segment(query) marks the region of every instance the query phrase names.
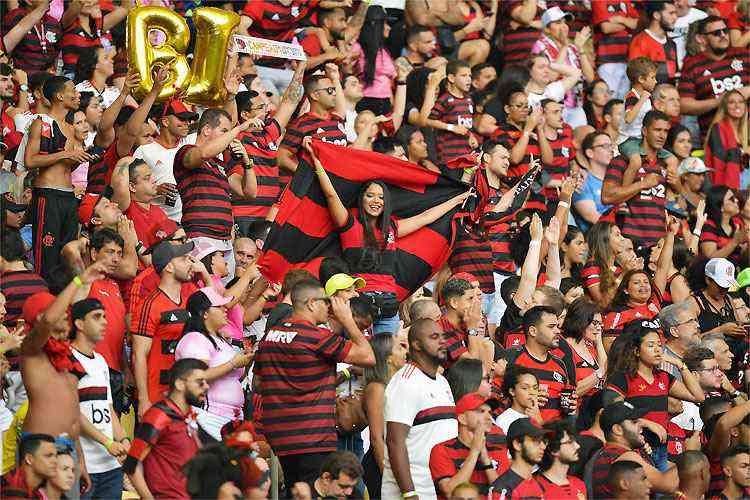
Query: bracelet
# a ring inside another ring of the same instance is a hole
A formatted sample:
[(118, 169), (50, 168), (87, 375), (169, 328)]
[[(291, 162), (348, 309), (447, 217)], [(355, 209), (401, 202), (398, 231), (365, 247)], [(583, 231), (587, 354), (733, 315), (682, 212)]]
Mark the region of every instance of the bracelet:
[(702, 233), (702, 231), (700, 231), (696, 229), (696, 230), (693, 231), (692, 234), (698, 237), (700, 237)]
[(558, 206), (559, 207), (561, 206), (567, 209), (568, 208), (570, 207), (569, 203), (564, 201), (559, 201)]
[(493, 469), (493, 468), (492, 464), (487, 464), (485, 465), (479, 464), (474, 468), (479, 471), (484, 471)]
[(111, 448), (114, 443), (113, 439), (109, 438), (108, 438), (107, 442), (105, 445), (106, 450), (109, 452)]
[(401, 497), (404, 498), (404, 499), (417, 496), (417, 492), (414, 490), (412, 490), (402, 493)]
[(407, 82), (403, 80), (396, 80), (396, 85), (399, 86), (403, 86), (407, 85)]
[(80, 277), (81, 276), (75, 276), (72, 281), (78, 288), (83, 288), (84, 285)]
[(325, 171), (323, 167), (316, 167), (315, 170), (316, 173), (319, 174), (325, 173)]
[(447, 131), (452, 132), (456, 131), (455, 130), (455, 125), (451, 124), (448, 124), (447, 127)]

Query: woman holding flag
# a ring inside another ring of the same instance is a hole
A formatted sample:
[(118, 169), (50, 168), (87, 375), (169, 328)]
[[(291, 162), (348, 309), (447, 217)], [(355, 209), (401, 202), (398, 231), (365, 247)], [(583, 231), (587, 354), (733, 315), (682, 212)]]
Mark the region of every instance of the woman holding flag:
[(385, 183), (375, 180), (364, 183), (357, 198), (357, 207), (350, 210), (345, 207), (321, 163), (314, 152), (309, 137), (304, 144), (313, 161), (315, 171), (325, 196), (331, 217), (339, 233), (343, 255), (350, 267), (352, 276), (365, 278), (366, 284), (361, 293), (372, 301), (376, 308), (372, 332), (393, 334), (399, 330), (398, 300), (396, 294), (396, 281), (394, 275), (394, 266), (397, 239), (402, 238), (437, 220), (465, 201), (472, 193), (467, 191), (412, 217), (404, 219), (396, 219), (390, 215), (392, 210), (389, 190)]

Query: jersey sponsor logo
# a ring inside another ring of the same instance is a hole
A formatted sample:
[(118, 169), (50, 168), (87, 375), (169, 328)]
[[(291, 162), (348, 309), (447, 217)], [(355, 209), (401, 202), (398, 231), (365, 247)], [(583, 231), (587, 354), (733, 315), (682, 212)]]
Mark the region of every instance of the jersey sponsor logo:
[(292, 6), (291, 9), (291, 16), (296, 18), (297, 17), (300, 15), (300, 11), (298, 6)]
[(711, 78), (710, 81), (714, 95), (718, 96), (728, 91), (741, 89), (743, 85), (742, 84), (741, 75), (735, 75), (731, 77), (720, 78)]
[(459, 116), (457, 121), (459, 125), (468, 128), (472, 128), (473, 124), (473, 117), (471, 116)]
[(104, 408), (100, 409), (91, 407), (91, 416), (90, 421), (95, 425), (104, 423), (105, 424), (109, 424), (111, 421), (111, 416), (108, 408)]
[(561, 148), (561, 152), (564, 157), (569, 158), (570, 154), (570, 152), (569, 148), (564, 146), (564, 147)]
[(731, 64), (731, 68), (735, 71), (739, 72), (743, 71), (743, 63), (742, 61), (738, 59), (734, 59)]
[(290, 344), (298, 334), (297, 332), (292, 332), (275, 330), (271, 330), (266, 336), (265, 341), (272, 342)]
[(553, 372), (553, 377), (557, 382), (562, 383), (564, 380), (562, 374), (561, 374), (558, 372)]
[(272, 20), (277, 21), (280, 19), (280, 15), (279, 17), (278, 13), (274, 13), (271, 17)]

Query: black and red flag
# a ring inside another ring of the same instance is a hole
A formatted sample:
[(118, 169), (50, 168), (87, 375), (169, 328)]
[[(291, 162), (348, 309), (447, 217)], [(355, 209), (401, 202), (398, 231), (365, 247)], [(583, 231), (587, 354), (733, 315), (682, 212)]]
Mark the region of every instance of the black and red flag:
[[(265, 244), (259, 263), (262, 272), (269, 280), (280, 282), (290, 268), (305, 268), (317, 276), (321, 260), (326, 256), (341, 256), (340, 241), (313, 168), (305, 159), (301, 159), (293, 180), (281, 197), (279, 210)], [(362, 184), (371, 180), (380, 180), (387, 184), (391, 195), (392, 215), (398, 219), (411, 217), (465, 192), (469, 186), (411, 163), (381, 154), (332, 145), (314, 139), (313, 147), (344, 205), (350, 208), (357, 206), (356, 198)], [(433, 223), (405, 237), (398, 238), (395, 266), (395, 277), (398, 288), (398, 299), (402, 300), (428, 280), (448, 259), (454, 239), (458, 208)]]
[(706, 144), (704, 161), (707, 167), (712, 168), (711, 181), (713, 185), (725, 185), (736, 190), (740, 188), (740, 176), (743, 169), (747, 165), (747, 161), (743, 154), (742, 145), (738, 143), (735, 133), (729, 121), (725, 119), (716, 123), (711, 127)]

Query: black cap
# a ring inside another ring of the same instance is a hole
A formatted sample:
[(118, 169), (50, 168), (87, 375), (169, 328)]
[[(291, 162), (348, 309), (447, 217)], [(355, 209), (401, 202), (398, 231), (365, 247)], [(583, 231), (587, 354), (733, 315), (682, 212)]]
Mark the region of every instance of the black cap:
[(98, 310), (103, 310), (104, 307), (100, 300), (96, 298), (89, 298), (82, 300), (75, 303), (71, 306), (71, 316), (72, 320), (84, 319), (87, 314), (93, 311)]
[(11, 193), (4, 193), (0, 199), (0, 206), (2, 210), (8, 210), (12, 212), (19, 213), (28, 209), (28, 205), (15, 202), (15, 199)]
[(626, 401), (619, 401), (608, 405), (604, 408), (600, 418), (600, 425), (605, 434), (609, 433), (613, 425), (621, 423), (626, 420), (636, 420), (644, 416), (647, 412), (645, 409), (636, 407), (631, 403)]
[(550, 433), (550, 431), (545, 429), (528, 417), (522, 417), (511, 423), (507, 432), (507, 440), (508, 446), (512, 446), (512, 442), (515, 440), (521, 439), (525, 436), (538, 437), (546, 435)]
[(194, 248), (194, 243), (191, 241), (185, 244), (179, 245), (173, 245), (166, 241), (162, 241), (156, 245), (151, 253), (152, 255), (152, 264), (157, 273), (161, 273), (164, 269), (173, 259), (190, 253)]

